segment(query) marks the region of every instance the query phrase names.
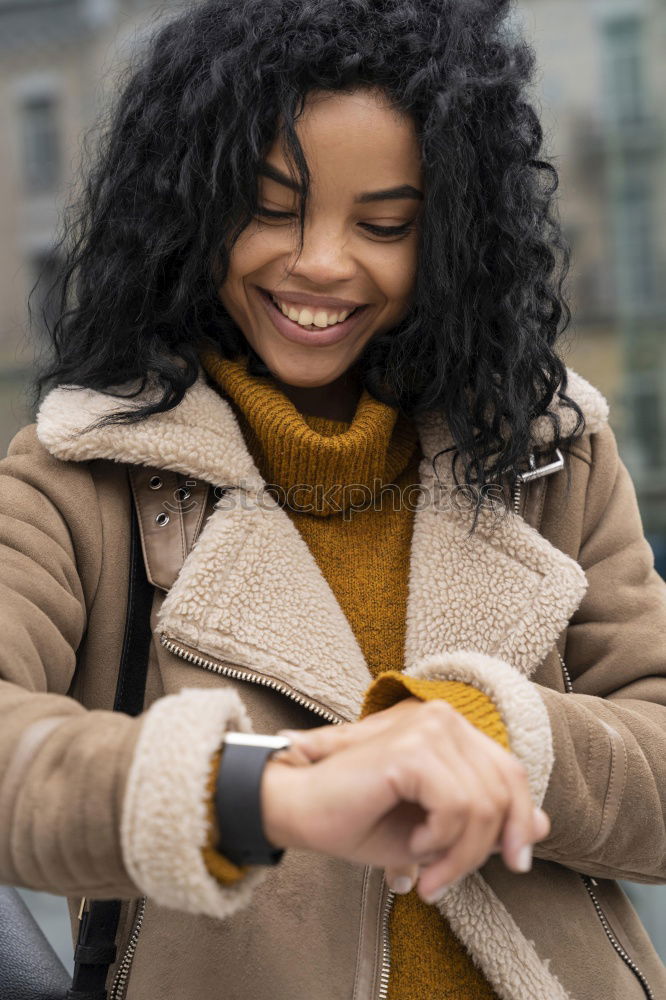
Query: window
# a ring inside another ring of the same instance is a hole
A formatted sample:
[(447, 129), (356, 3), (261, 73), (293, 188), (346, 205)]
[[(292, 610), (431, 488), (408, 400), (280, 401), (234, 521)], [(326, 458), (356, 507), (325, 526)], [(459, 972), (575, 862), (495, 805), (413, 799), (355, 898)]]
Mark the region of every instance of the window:
[(654, 212), (654, 201), (647, 171), (638, 164), (626, 164), (624, 178), (618, 189), (617, 212), (617, 262), (619, 267), (618, 286), (622, 290), (625, 307), (634, 315), (650, 314), (656, 306), (657, 288), (655, 269)]
[(642, 63), (643, 24), (641, 18), (635, 15), (628, 15), (605, 22), (603, 30), (606, 54), (606, 86), (609, 118), (615, 123), (620, 125), (641, 121), (645, 116), (645, 99)]
[(21, 122), (23, 138), (23, 168), (26, 191), (34, 194), (52, 192), (58, 185), (60, 178), (60, 140), (57, 121), (57, 100), (52, 94), (43, 94), (26, 97), (21, 101)]
[[(666, 436), (664, 432), (666, 411), (666, 400), (662, 383), (658, 349), (650, 351), (650, 345), (644, 345), (646, 356), (652, 355), (653, 369), (635, 370), (627, 373), (626, 382), (626, 402), (628, 407), (629, 429), (632, 439), (632, 443), (639, 451), (633, 456), (637, 472), (639, 471), (643, 487), (654, 483), (655, 477), (660, 480), (666, 467)], [(633, 344), (634, 352), (641, 350), (639, 345)]]

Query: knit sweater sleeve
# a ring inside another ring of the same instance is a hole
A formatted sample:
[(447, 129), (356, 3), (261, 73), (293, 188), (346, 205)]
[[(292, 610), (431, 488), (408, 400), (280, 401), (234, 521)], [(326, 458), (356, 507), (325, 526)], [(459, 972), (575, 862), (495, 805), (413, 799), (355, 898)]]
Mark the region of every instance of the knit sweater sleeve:
[(390, 670), (378, 675), (366, 691), (360, 718), (386, 709), (410, 696), (425, 701), (439, 698), (445, 700), (483, 733), (495, 740), (506, 749), (509, 749), (508, 733), (499, 710), (489, 696), (472, 685), (463, 682), (444, 680), (431, 680), (413, 677), (394, 670)]

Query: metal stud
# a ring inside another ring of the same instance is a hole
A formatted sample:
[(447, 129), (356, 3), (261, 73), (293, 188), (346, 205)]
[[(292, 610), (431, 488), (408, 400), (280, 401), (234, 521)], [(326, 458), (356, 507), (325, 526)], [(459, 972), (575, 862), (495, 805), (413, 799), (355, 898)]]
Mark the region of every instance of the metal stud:
[(188, 500), (191, 495), (190, 491), (183, 487), (174, 490), (174, 499), (178, 502), (184, 502)]
[(149, 483), (149, 487), (154, 490), (160, 489), (162, 487), (163, 483), (162, 479), (156, 475), (150, 478)]
[(155, 520), (156, 524), (161, 527), (169, 523), (169, 515), (164, 512), (161, 512), (156, 515)]

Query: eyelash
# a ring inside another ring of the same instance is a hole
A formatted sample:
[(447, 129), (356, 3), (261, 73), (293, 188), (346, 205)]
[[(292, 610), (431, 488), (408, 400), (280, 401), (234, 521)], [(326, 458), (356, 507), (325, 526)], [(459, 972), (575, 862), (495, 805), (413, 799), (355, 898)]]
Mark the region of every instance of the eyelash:
[[(385, 237), (405, 237), (414, 229), (414, 223), (411, 222), (400, 226), (386, 227), (375, 226), (369, 223), (361, 223), (361, 225), (374, 235)], [(273, 219), (290, 219), (295, 218), (294, 213), (290, 213), (280, 212), (260, 207), (257, 212), (258, 217), (262, 217)]]

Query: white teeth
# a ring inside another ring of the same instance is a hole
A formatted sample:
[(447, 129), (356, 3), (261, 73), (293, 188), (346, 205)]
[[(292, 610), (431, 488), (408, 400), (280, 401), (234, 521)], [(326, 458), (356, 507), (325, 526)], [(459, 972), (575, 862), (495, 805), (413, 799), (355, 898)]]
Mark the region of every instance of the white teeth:
[(297, 321), (298, 325), (306, 326), (313, 325), (314, 315), (310, 309), (304, 308), (300, 311)]
[(299, 309), (293, 306), (289, 306), (283, 303), (271, 296), (272, 300), (286, 317), (302, 326), (315, 326), (319, 328), (325, 328), (345, 320), (350, 314), (351, 310), (344, 310), (337, 314), (333, 313), (329, 314), (324, 310), (318, 310), (314, 313), (311, 309), (304, 307)]

